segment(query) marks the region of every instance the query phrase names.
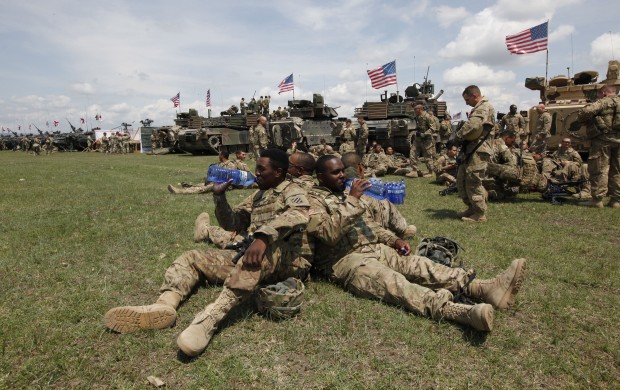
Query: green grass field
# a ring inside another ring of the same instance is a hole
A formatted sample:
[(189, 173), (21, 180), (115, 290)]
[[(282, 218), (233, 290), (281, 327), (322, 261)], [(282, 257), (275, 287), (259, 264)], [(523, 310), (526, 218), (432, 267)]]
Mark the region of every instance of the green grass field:
[[(250, 305), (235, 311), (201, 357), (188, 361), (178, 357), (175, 338), (202, 308), (219, 294), (219, 288), (201, 288), (181, 307), (175, 328), (121, 335), (105, 330), (102, 314), (114, 306), (154, 303), (167, 266), (185, 250), (203, 247), (192, 240), (194, 218), (202, 211), (214, 212), (211, 195), (170, 195), (165, 185), (182, 181), (199, 182), (215, 157), (123, 155), (60, 153), (40, 157), (5, 151), (0, 153), (0, 388), (152, 388), (145, 378), (156, 375), (173, 389), (252, 388), (487, 388), (491, 389), (538, 388), (620, 388), (620, 210), (583, 208), (571, 203), (558, 207), (542, 201), (538, 194), (520, 195), (516, 201), (490, 204), (487, 224), (463, 224), (454, 215), (464, 207), (456, 195), (441, 197), (431, 179), (407, 179), (407, 201), (400, 208), (409, 221), (418, 226), (420, 237), (443, 235), (457, 240), (465, 249), (463, 260), (483, 277), (492, 277), (520, 256), (529, 260), (529, 272), (514, 309), (496, 313), (494, 332), (484, 335), (448, 322), (436, 322), (376, 301), (360, 299), (326, 282), (309, 282), (302, 314), (287, 322), (273, 322), (253, 313)], [(249, 193), (249, 189), (228, 192), (229, 203), (235, 204)]]

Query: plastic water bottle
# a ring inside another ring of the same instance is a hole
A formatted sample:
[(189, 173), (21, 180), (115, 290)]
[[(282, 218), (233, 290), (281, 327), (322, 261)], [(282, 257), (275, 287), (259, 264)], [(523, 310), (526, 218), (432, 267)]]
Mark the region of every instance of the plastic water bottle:
[[(371, 185), (368, 189), (364, 191), (364, 194), (380, 200), (386, 199), (386, 192), (385, 187), (381, 179), (375, 178), (370, 178), (369, 181)], [(350, 190), (352, 183), (354, 179), (347, 179), (345, 183), (346, 188)]]
[(226, 182), (230, 179), (232, 179), (232, 185), (240, 185), (246, 187), (252, 185), (256, 180), (255, 176), (251, 173), (247, 171), (243, 171), (235, 169), (229, 169), (225, 168), (215, 165), (211, 165), (208, 170), (206, 181), (215, 182), (219, 183)]
[(399, 182), (386, 182), (384, 185), (386, 192), (387, 199), (394, 204), (404, 204), (405, 196), (406, 186), (403, 179)]

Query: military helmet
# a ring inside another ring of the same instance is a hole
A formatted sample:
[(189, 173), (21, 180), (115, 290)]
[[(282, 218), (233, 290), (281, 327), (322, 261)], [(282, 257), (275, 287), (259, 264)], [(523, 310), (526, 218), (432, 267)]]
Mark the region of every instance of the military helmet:
[(300, 312), (302, 306), (305, 287), (302, 281), (292, 277), (276, 284), (266, 286), (261, 288), (257, 291), (256, 298), (257, 307), (259, 312), (273, 319), (280, 320), (292, 318)]
[(432, 238), (425, 238), (421, 240), (421, 242), (416, 249), (416, 255), (426, 257), (435, 262), (450, 267), (454, 265), (461, 249), (463, 249), (458, 243), (450, 239), (443, 237), (434, 237)]

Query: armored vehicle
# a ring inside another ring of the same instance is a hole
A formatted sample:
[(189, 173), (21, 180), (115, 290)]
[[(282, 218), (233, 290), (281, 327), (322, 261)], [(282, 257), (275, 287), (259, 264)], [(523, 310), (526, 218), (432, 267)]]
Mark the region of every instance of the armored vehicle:
[(380, 95), (380, 102), (365, 102), (362, 107), (355, 109), (355, 116), (361, 116), (365, 119), (369, 129), (369, 144), (374, 140), (384, 147), (391, 146), (398, 152), (409, 155), (409, 141), (416, 128), (414, 106), (420, 104), (425, 106), (426, 111), (432, 113), (441, 120), (446, 113), (446, 102), (437, 100), (443, 93), (442, 89), (435, 95), (435, 86), (427, 77), (422, 84), (415, 83), (406, 88), (404, 97), (397, 92), (388, 97), (386, 91)]
[(313, 94), (313, 100), (288, 100), (289, 113), (289, 117), (277, 119), (270, 121), (268, 131), (271, 146), (280, 148), (285, 150), (291, 147), (292, 141), (296, 142), (301, 149), (307, 149), (311, 146), (320, 144), (323, 138), (329, 144), (335, 144), (337, 140), (336, 138), (339, 132), (338, 126), (342, 125), (332, 121), (339, 116), (335, 109), (325, 104), (323, 96), (319, 94)]
[(84, 151), (88, 146), (87, 138), (89, 134), (94, 140), (95, 134), (91, 131), (85, 131), (81, 128), (77, 128), (67, 119), (72, 131), (67, 133), (55, 132), (52, 135), (54, 139), (53, 145), (58, 148), (59, 151)]
[[(572, 78), (562, 75), (553, 77), (547, 82), (544, 77), (527, 78), (524, 83), (527, 89), (540, 91), (540, 101), (545, 104), (547, 110), (552, 116), (551, 135), (547, 142), (549, 152), (557, 149), (562, 138), (571, 137), (574, 149), (584, 156), (588, 153), (590, 143), (586, 136), (586, 126), (577, 120), (578, 111), (587, 104), (596, 100), (598, 91), (605, 85), (620, 86), (620, 61), (613, 60), (609, 61), (606, 79), (598, 83), (598, 71), (585, 71), (576, 73)], [(539, 114), (533, 106), (529, 111), (529, 132), (534, 134)]]
[(206, 117), (199, 116), (197, 110), (191, 109), (187, 112), (178, 113), (174, 126), (166, 128), (168, 134), (172, 133), (174, 148), (186, 152), (194, 154), (216, 154), (223, 149), (233, 152), (237, 150), (247, 150), (248, 140), (248, 129), (255, 124), (259, 115), (254, 113), (239, 114), (234, 105), (229, 110), (222, 112), (220, 117)]
[[(197, 110), (191, 108), (188, 112), (178, 113), (175, 122), (175, 126), (158, 128), (160, 132), (167, 132), (169, 140), (173, 140), (170, 147), (180, 151), (196, 154), (215, 154), (224, 149), (230, 152), (241, 150), (247, 151), (249, 144), (249, 129), (256, 124), (260, 115), (252, 111), (239, 113), (237, 107), (233, 105), (228, 110), (221, 112), (219, 117), (203, 117), (198, 115)], [(338, 115), (336, 111), (324, 103), (323, 97), (319, 94), (313, 94), (313, 101), (305, 100), (288, 100), (288, 116), (283, 118), (273, 118), (268, 122), (267, 129), (270, 146), (288, 149), (293, 141), (306, 147), (319, 144), (321, 139), (325, 139), (329, 143), (335, 142), (334, 130), (330, 124)]]

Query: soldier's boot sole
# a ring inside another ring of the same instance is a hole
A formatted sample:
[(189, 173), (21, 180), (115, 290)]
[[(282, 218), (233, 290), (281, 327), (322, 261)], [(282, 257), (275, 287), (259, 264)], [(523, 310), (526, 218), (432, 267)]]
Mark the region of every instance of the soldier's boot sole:
[(449, 302), (448, 301), (442, 310), (444, 318), (461, 324), (469, 326), (479, 331), (489, 332), (493, 329), (494, 315), (494, 310), (492, 305), (484, 303), (473, 305), (467, 305)]
[(119, 333), (129, 333), (145, 329), (162, 329), (170, 327), (175, 324), (177, 314), (175, 309), (169, 306), (161, 304), (155, 304), (146, 306), (127, 306), (114, 308), (108, 311), (104, 317), (104, 322), (107, 328)]
[(479, 214), (472, 214), (474, 215), (462, 217), (461, 220), (465, 222), (476, 222), (480, 223), (487, 222), (487, 219), (485, 215)]
[(178, 191), (174, 186), (170, 185), (168, 185), (167, 188), (169, 192), (174, 194), (178, 193)]
[(512, 261), (510, 267), (493, 279), (487, 280), (475, 280), (469, 285), (470, 296), (480, 299), (498, 309), (506, 309), (513, 305), (525, 279), (527, 271), (527, 264), (526, 259), (520, 258)]
[(475, 212), (475, 211), (471, 209), (468, 209), (463, 211), (457, 212), (457, 217), (459, 218), (468, 217), (472, 216)]

